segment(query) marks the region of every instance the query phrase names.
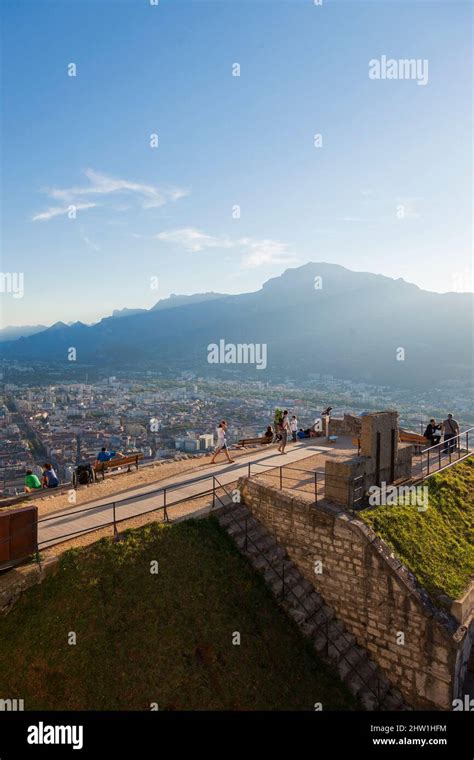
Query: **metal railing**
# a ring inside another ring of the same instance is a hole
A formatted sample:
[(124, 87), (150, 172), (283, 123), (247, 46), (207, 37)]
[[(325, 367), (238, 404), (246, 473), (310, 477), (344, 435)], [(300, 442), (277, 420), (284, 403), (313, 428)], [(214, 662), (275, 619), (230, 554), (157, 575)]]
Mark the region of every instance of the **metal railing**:
[[(110, 514), (110, 518), (87, 527), (82, 527), (77, 530), (69, 531), (46, 538), (37, 542), (37, 553), (47, 545), (52, 545), (91, 532), (112, 526), (114, 537), (119, 536), (117, 527), (120, 523), (155, 512), (163, 512), (163, 521), (169, 522), (169, 510), (188, 502), (194, 501), (212, 495), (212, 504), (215, 505), (215, 487), (216, 479), (214, 475), (210, 475), (201, 479), (204, 485), (207, 481), (208, 487), (196, 493), (172, 500), (169, 497), (172, 492), (193, 484), (199, 482), (198, 478), (185, 483), (178, 483), (151, 490), (122, 499), (117, 499), (101, 504), (78, 508), (71, 506), (38, 519), (6, 538), (0, 540), (0, 545), (10, 542), (19, 534), (31, 530), (34, 526), (38, 527), (64, 518), (66, 522), (75, 521), (79, 515), (90, 513), (100, 514), (102, 512)], [(161, 499), (162, 503), (158, 506), (121, 516), (120, 511), (127, 505), (151, 498)], [(261, 464), (269, 470), (279, 468), (272, 468)]]
[[(472, 427), (446, 440), (441, 441), (433, 446), (422, 450), (420, 457), (419, 464), (414, 466), (414, 476), (418, 475), (422, 480), (471, 456), (474, 452), (472, 445), (474, 441), (474, 427)], [(469, 448), (470, 443), (471, 438), (471, 449)]]
[[(46, 538), (36, 543), (36, 554), (47, 545), (52, 545), (82, 535), (112, 526), (114, 537), (118, 538), (119, 534), (117, 527), (120, 523), (140, 517), (155, 512), (163, 512), (163, 522), (169, 522), (169, 509), (211, 495), (215, 486), (212, 482), (213, 475), (202, 480), (210, 480), (210, 487), (191, 495), (176, 499), (170, 502), (168, 496), (171, 491), (183, 488), (183, 484), (180, 483), (149, 491), (123, 499), (111, 501), (103, 504), (80, 508), (71, 507), (65, 511), (59, 511), (31, 522), (27, 525), (11, 534), (6, 538), (0, 540), (0, 545), (10, 542), (22, 533), (30, 531), (34, 528), (49, 522), (67, 518), (73, 521), (78, 515), (90, 513), (110, 512), (110, 519), (97, 523), (86, 528), (82, 527), (77, 530), (56, 534), (52, 537)], [(162, 495), (162, 504), (126, 515), (120, 516), (120, 508), (127, 504), (136, 502), (153, 497), (158, 498)], [(23, 561), (19, 557), (16, 562)]]
[[(321, 604), (315, 609), (309, 609), (300, 596), (297, 595), (292, 587), (288, 585), (285, 573), (285, 562), (294, 564), (291, 559), (287, 557), (286, 552), (281, 559), (281, 571), (278, 570), (274, 563), (267, 557), (265, 553), (251, 537), (248, 530), (248, 516), (244, 516), (244, 551), (248, 552), (249, 540), (258, 556), (262, 557), (281, 582), (280, 598), (284, 600), (288, 592), (306, 612), (304, 623), (311, 624), (311, 620), (327, 606), (319, 593), (314, 587), (314, 592), (321, 599)], [(349, 660), (345, 652), (340, 649), (335, 642), (329, 640), (329, 629), (334, 620), (326, 617), (326, 612), (324, 612), (326, 619), (324, 623), (317, 624), (320, 628), (325, 627), (326, 642), (325, 649), (326, 658), (330, 658), (330, 648), (334, 649), (339, 656), (338, 661), (344, 660), (349, 666), (348, 674), (354, 671), (367, 689), (373, 694), (379, 705), (381, 701), (380, 680), (377, 678), (377, 691), (364, 679), (356, 669), (361, 661), (362, 657), (354, 663)], [(220, 487), (233, 503), (232, 494), (229, 494), (225, 486), (221, 484), (217, 478), (213, 476), (215, 493), (214, 498), (218, 500), (223, 508), (229, 506), (219, 496), (217, 491)], [(226, 513), (241, 530), (243, 528), (240, 522), (230, 510)], [(344, 626), (344, 636), (352, 635), (346, 631)], [(339, 631), (339, 636), (343, 633)], [(215, 488), (216, 483), (218, 488)]]
[[(65, 490), (78, 490), (82, 484), (75, 484), (73, 480), (62, 480), (54, 490), (45, 488), (39, 489), (35, 492), (27, 492), (19, 489), (24, 489), (24, 483), (18, 485), (18, 493), (6, 495), (0, 492), (0, 506), (9, 506), (8, 502), (13, 502), (21, 500), (30, 500), (41, 497), (46, 497)], [(177, 461), (173, 458), (170, 459), (152, 460), (141, 459), (139, 470), (149, 467), (153, 467), (159, 464)], [(120, 470), (108, 470), (108, 478), (123, 474), (127, 474)], [(0, 483), (17, 482), (21, 477), (24, 481), (24, 469), (20, 477), (7, 481), (3, 478), (0, 478)], [(94, 479), (93, 483), (99, 483), (102, 481)], [(128, 468), (128, 465), (123, 466)]]
[[(297, 476), (293, 477), (287, 474), (287, 471), (302, 472), (308, 474), (308, 485), (311, 484), (312, 491), (314, 494), (314, 504), (317, 504), (318, 498), (318, 488), (324, 480), (324, 474), (312, 469), (298, 468), (291, 465), (277, 465), (270, 468), (267, 464), (256, 462), (248, 462), (248, 478), (252, 478), (252, 467), (264, 467), (267, 469), (262, 474), (278, 479), (280, 490), (284, 488), (284, 479), (301, 482), (302, 478)], [(290, 485), (291, 490), (300, 491), (308, 493), (307, 489), (298, 486)]]

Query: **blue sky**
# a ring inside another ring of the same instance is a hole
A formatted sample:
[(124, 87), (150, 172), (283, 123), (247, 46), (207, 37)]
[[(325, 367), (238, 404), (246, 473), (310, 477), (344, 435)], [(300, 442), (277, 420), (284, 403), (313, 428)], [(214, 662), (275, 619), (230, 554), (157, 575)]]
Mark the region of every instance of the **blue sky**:
[[(471, 290), (471, 99), (470, 2), (384, 1), (371, 2), (324, 0), (321, 7), (311, 1), (163, 0), (153, 7), (148, 0), (67, 0), (3, 0), (3, 89), (2, 272), (24, 272), (24, 298), (1, 294), (3, 324), (32, 324), (74, 320), (93, 321), (120, 307), (149, 307), (168, 294), (209, 291), (240, 292), (258, 289), (268, 278), (308, 261), (323, 261), (404, 278), (432, 291)], [(369, 60), (387, 58), (428, 60), (428, 84), (409, 79), (369, 79)], [(158, 134), (159, 148), (150, 148), (150, 134)], [(322, 134), (322, 147), (314, 147), (314, 134)], [(240, 205), (240, 219), (232, 218), (232, 206)], [(67, 76), (70, 62), (76, 65), (76, 77)], [(240, 77), (231, 76), (234, 63), (240, 64)], [(158, 292), (150, 286), (151, 278), (159, 278)], [(75, 206), (75, 220), (65, 212)]]

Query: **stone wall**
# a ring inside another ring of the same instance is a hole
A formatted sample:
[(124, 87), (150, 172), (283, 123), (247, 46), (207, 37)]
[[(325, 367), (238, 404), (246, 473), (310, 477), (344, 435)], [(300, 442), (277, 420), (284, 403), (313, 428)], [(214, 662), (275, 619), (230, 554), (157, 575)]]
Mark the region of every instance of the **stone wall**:
[(349, 418), (360, 425), (360, 452), (342, 461), (325, 460), (325, 496), (330, 501), (348, 508), (352, 508), (363, 503), (364, 496), (371, 486), (405, 480), (411, 478), (413, 449), (412, 445), (399, 443), (398, 413), (389, 411), (367, 414), (361, 418)]
[[(345, 460), (333, 460), (327, 459), (325, 463), (325, 498), (330, 501), (348, 508), (357, 507), (357, 502), (361, 500), (371, 486), (376, 484), (375, 470), (373, 466), (373, 460), (369, 457), (360, 455), (351, 457)], [(402, 444), (398, 450), (394, 471), (394, 481), (409, 479), (412, 471), (412, 453), (413, 447), (409, 444)], [(390, 468), (380, 469), (381, 482), (391, 483)]]
[(337, 506), (326, 501), (314, 506), (300, 500), (289, 490), (278, 491), (257, 478), (239, 480), (242, 501), (275, 536), (301, 571), (356, 637), (359, 645), (367, 649), (394, 685), (398, 687), (408, 703), (419, 709), (452, 709), (452, 699), (459, 697), (462, 684), (461, 666), (465, 664), (469, 645), (467, 628), (459, 625), (452, 615), (435, 607), (428, 595), (417, 584), (412, 574), (407, 571), (369, 527)]
[(361, 432), (362, 418), (348, 414), (344, 414), (343, 418), (333, 417), (330, 418), (329, 427), (329, 435), (348, 436), (359, 436)]
[(55, 572), (58, 566), (58, 558), (55, 556), (45, 559), (40, 563), (32, 563), (27, 565), (23, 565), (12, 569), (0, 576), (0, 615), (8, 614), (18, 599), (21, 597), (22, 593), (32, 586), (40, 583), (49, 575)]

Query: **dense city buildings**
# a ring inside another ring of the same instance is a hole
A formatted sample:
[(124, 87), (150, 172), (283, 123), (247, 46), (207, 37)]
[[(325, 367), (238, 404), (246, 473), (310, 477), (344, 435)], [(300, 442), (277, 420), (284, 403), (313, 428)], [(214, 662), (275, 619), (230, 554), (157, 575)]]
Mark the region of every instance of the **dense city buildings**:
[(346, 412), (356, 414), (382, 408), (394, 408), (400, 413), (400, 424), (420, 433), (430, 417), (443, 418), (447, 411), (453, 411), (464, 427), (474, 424), (474, 418), (470, 405), (470, 389), (452, 381), (416, 392), (371, 385), (314, 373), (298, 385), (289, 381), (279, 384), (256, 381), (209, 379), (186, 372), (173, 381), (148, 372), (133, 376), (110, 376), (79, 382), (77, 377), (51, 378), (18, 363), (5, 361), (2, 366), (0, 393), (0, 485), (3, 495), (11, 495), (23, 490), (24, 471), (29, 468), (38, 473), (44, 461), (52, 461), (62, 482), (70, 481), (74, 467), (81, 461), (94, 461), (101, 447), (122, 453), (141, 452), (145, 462), (184, 455), (203, 455), (215, 446), (215, 428), (221, 418), (229, 421), (228, 439), (231, 444), (241, 439), (261, 435), (272, 421), (275, 407), (289, 408), (304, 429), (312, 425), (326, 406), (331, 404), (334, 416)]

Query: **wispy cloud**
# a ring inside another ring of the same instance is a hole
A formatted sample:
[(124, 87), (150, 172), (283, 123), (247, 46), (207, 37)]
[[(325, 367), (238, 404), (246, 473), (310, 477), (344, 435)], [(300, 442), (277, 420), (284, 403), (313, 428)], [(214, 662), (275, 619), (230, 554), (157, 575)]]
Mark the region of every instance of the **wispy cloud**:
[(81, 238), (84, 243), (95, 252), (99, 252), (101, 250), (99, 245), (97, 244), (93, 241), (82, 231), (81, 232)]
[(159, 208), (169, 202), (173, 202), (187, 195), (188, 190), (173, 186), (163, 186), (147, 184), (114, 177), (98, 172), (92, 169), (87, 169), (84, 173), (89, 181), (88, 185), (80, 185), (63, 188), (53, 187), (45, 188), (44, 192), (52, 199), (69, 205), (65, 207), (54, 207), (38, 213), (33, 216), (33, 221), (48, 220), (67, 212), (69, 206), (73, 205), (78, 209), (90, 208), (99, 204), (96, 203), (81, 204), (81, 199), (88, 196), (95, 196), (99, 199), (112, 194), (123, 194), (138, 198), (142, 209)]
[(249, 237), (234, 239), (224, 235), (211, 235), (195, 228), (181, 228), (160, 232), (154, 238), (164, 242), (176, 244), (190, 252), (197, 252), (212, 248), (231, 249), (236, 249), (242, 257), (241, 261), (242, 267), (247, 269), (277, 262), (282, 263), (293, 263), (297, 258), (290, 252), (288, 244), (272, 239), (257, 239)]
[(70, 204), (66, 206), (57, 207), (50, 207), (44, 211), (36, 214), (32, 217), (32, 221), (47, 221), (56, 217), (65, 215), (71, 211), (71, 206), (74, 206), (74, 211), (80, 211), (95, 207), (96, 203), (87, 203), (82, 203)]
[(167, 231), (156, 234), (155, 238), (162, 241), (179, 245), (189, 252), (198, 252), (208, 248), (230, 248), (236, 244), (224, 236), (212, 236), (194, 228), (181, 228)]
[(245, 251), (242, 261), (242, 267), (249, 269), (256, 268), (260, 266), (277, 262), (280, 263), (291, 263), (295, 262), (296, 258), (289, 250), (289, 246), (285, 243), (276, 240), (268, 239), (258, 240), (250, 238), (244, 238), (241, 242), (244, 247)]

